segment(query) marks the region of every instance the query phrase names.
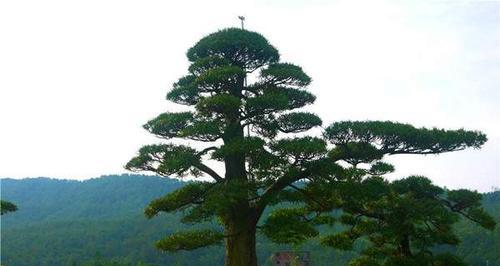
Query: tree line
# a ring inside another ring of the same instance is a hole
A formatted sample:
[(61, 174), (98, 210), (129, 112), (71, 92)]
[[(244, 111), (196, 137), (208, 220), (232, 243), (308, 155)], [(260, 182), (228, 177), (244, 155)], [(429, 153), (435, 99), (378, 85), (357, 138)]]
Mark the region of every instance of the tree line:
[[(201, 265), (222, 264), (224, 257), (224, 244), (198, 249), (193, 251), (163, 252), (155, 248), (153, 243), (160, 237), (193, 227), (180, 223), (181, 214), (163, 214), (156, 218), (149, 220), (141, 214), (143, 207), (149, 200), (177, 189), (185, 183), (174, 180), (152, 176), (125, 175), (123, 176), (109, 176), (83, 181), (85, 182), (46, 179), (2, 180), (2, 195), (19, 204), (19, 211), (2, 216), (2, 264), (21, 266), (38, 265), (42, 266), (93, 265), (137, 265), (141, 263), (149, 266), (170, 265)], [(337, 224), (332, 227), (319, 227), (320, 235), (299, 244), (278, 244), (271, 242), (264, 234), (256, 237), (258, 265), (269, 265), (271, 255), (276, 251), (311, 251), (313, 265), (347, 265), (349, 261), (361, 255), (361, 251), (371, 244), (362, 238), (353, 243), (353, 250), (344, 251), (323, 246), (320, 241), (321, 235), (330, 235), (342, 232), (348, 227)], [(449, 252), (463, 258), (465, 262), (471, 265), (485, 265), (487, 259), (490, 265), (500, 264), (500, 232), (498, 228), (493, 231), (483, 230), (472, 223), (463, 220), (453, 225), (454, 230), (462, 242), (456, 246), (440, 245), (432, 250), (437, 253)], [(496, 219), (500, 219), (500, 192), (483, 194), (482, 206)], [(264, 218), (273, 213), (274, 208), (291, 208), (294, 204), (284, 204), (280, 206), (272, 207), (264, 213)], [(218, 228), (218, 223), (207, 223), (199, 226)], [(331, 213), (340, 219), (342, 212)], [(297, 187), (305, 186), (298, 182)]]

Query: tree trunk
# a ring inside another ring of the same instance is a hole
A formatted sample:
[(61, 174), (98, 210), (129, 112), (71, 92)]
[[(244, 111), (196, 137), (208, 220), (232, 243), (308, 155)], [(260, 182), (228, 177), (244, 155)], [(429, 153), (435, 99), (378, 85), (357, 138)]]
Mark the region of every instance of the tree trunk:
[[(242, 188), (247, 191), (231, 199), (238, 202), (231, 206), (231, 210), (224, 220), (225, 228), (224, 232), (226, 236), (225, 241), (226, 246), (225, 259), (225, 266), (257, 266), (256, 246), (256, 226), (258, 219), (255, 210), (249, 206), (248, 195), (248, 179), (245, 164), (246, 158), (245, 152), (240, 152), (224, 157), (225, 167), (225, 178), (228, 186), (232, 184), (236, 185), (235, 189)], [(224, 133), (223, 140), (225, 145), (244, 137), (243, 127), (241, 125), (241, 115), (237, 109), (235, 112), (226, 118), (227, 125)], [(244, 78), (239, 80), (239, 86), (232, 87), (230, 91), (231, 95), (241, 98), (242, 89), (244, 85)]]
[(225, 242), (226, 246), (225, 261), (225, 266), (257, 266), (256, 245), (256, 228), (255, 223), (250, 220), (254, 219), (248, 219), (248, 220), (237, 223), (230, 222), (226, 227), (225, 233), (227, 234)]
[(410, 241), (409, 236), (405, 234), (400, 242), (400, 246), (402, 255), (406, 257), (412, 257), (412, 254), (410, 245)]

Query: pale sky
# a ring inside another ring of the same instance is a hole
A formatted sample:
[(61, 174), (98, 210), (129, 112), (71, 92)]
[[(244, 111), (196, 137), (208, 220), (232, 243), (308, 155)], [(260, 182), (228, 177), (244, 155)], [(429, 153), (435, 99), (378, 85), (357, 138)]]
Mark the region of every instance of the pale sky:
[(238, 15), (246, 15), (246, 29), (262, 33), (280, 52), (283, 60), (300, 65), (313, 79), (310, 89), (319, 99), (311, 109), (319, 114), (325, 125), (342, 120), (391, 120), (421, 126), (453, 129), (464, 128), (484, 131), (490, 139), (481, 150), (470, 150), (433, 156), (398, 156), (387, 159), (396, 165), (397, 171), (389, 177), (395, 179), (411, 174), (425, 175), (441, 186), (489, 191), (500, 184), (500, 1), (352, 1), (263, 1), (126, 1), (93, 0), (81, 1), (55, 0), (33, 1), (0, 1), (0, 177), (18, 178), (43, 176), (72, 179), (86, 179), (102, 175), (127, 172), (122, 167), (141, 146), (159, 142), (141, 128), (144, 123), (159, 114), (177, 108), (164, 98), (172, 83), (187, 72), (188, 62), (185, 56), (186, 50), (205, 35), (225, 27), (239, 27)]

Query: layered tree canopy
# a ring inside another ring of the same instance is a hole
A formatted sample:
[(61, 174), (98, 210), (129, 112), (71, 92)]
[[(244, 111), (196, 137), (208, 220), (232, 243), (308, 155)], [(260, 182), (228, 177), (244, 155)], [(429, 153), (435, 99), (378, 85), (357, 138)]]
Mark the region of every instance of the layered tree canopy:
[[(391, 213), (394, 202), (384, 204), (370, 201), (379, 199), (377, 192), (385, 197), (405, 198), (404, 182), (389, 184), (379, 176), (394, 170), (393, 166), (383, 162), (384, 156), (398, 154), (434, 154), (481, 147), (486, 141), (486, 135), (475, 131), (416, 128), (410, 125), (385, 121), (347, 121), (334, 123), (326, 127), (322, 136), (306, 136), (303, 132), (322, 125), (322, 121), (317, 115), (299, 109), (313, 103), (316, 97), (307, 90), (312, 80), (298, 65), (280, 61), (279, 53), (262, 35), (249, 31), (232, 28), (213, 33), (203, 38), (186, 52), (190, 63), (187, 74), (176, 82), (167, 94), (167, 100), (190, 107), (186, 112), (166, 112), (147, 122), (143, 128), (163, 140), (184, 139), (203, 143), (194, 145), (182, 145), (175, 141), (145, 146), (125, 167), (131, 171), (149, 171), (165, 176), (176, 175), (196, 178), (189, 185), (153, 201), (146, 209), (146, 215), (151, 218), (161, 212), (184, 212), (183, 222), (191, 224), (215, 220), (220, 222), (222, 230), (207, 228), (170, 235), (156, 244), (158, 248), (171, 251), (191, 249), (226, 242), (226, 265), (255, 265), (255, 234), (258, 228), (274, 241), (299, 243), (308, 238), (318, 235), (316, 225), (333, 224), (336, 220), (328, 213), (344, 207), (347, 215), (363, 215), (358, 208), (351, 209), (351, 201), (379, 205)], [(477, 218), (478, 208), (458, 207), (451, 198), (453, 194), (440, 198), (443, 192), (427, 187), (436, 197), (431, 199), (441, 203), (442, 211), (465, 214)], [(281, 202), (293, 202), (297, 207), (277, 209), (265, 221), (259, 221), (266, 206)], [(381, 182), (381, 191), (370, 191), (365, 195), (351, 186), (363, 186), (367, 182)], [(362, 231), (355, 236), (369, 235), (371, 231)], [(447, 199), (451, 205), (444, 204)]]

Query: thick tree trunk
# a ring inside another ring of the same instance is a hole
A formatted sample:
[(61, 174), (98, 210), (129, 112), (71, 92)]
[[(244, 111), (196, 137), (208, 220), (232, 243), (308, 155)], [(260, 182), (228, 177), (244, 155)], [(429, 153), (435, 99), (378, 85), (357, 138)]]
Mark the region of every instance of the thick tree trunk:
[(256, 228), (255, 223), (251, 221), (252, 219), (235, 223), (233, 222), (227, 223), (225, 232), (227, 235), (225, 242), (226, 246), (225, 261), (225, 266), (257, 266), (256, 245)]
[[(226, 247), (225, 258), (225, 266), (257, 266), (256, 246), (256, 226), (259, 215), (256, 215), (256, 211), (249, 206), (248, 195), (249, 190), (247, 193), (243, 193), (230, 200), (238, 202), (232, 206), (230, 211), (224, 220), (226, 237), (225, 240)], [(248, 179), (245, 163), (246, 161), (245, 152), (240, 153), (232, 154), (224, 158), (225, 164), (225, 178), (227, 185), (236, 184), (236, 188), (243, 186), (247, 191)], [(241, 123), (239, 110), (235, 110), (235, 112), (226, 118), (227, 125), (224, 133), (223, 140), (226, 145), (235, 140), (245, 137)], [(238, 86), (231, 87), (230, 94), (241, 98), (242, 89), (244, 85), (244, 78), (240, 78)]]
[(403, 239), (400, 242), (400, 246), (402, 255), (406, 257), (412, 257), (412, 254), (410, 244), (410, 240), (408, 235), (404, 235)]

